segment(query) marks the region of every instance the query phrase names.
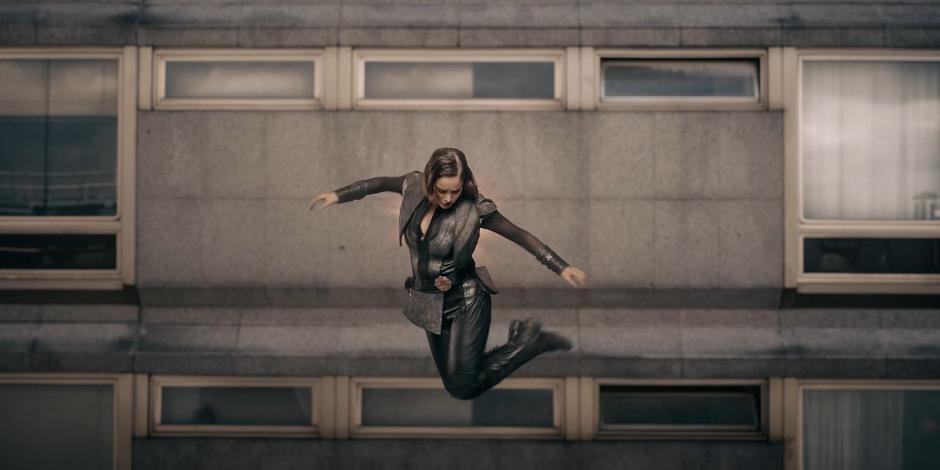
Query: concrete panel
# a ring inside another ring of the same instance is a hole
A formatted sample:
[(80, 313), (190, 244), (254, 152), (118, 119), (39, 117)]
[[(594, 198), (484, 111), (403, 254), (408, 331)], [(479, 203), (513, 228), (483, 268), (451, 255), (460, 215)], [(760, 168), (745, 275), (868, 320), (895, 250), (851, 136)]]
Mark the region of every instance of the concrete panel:
[(346, 183), (333, 180), (330, 174), (331, 168), (344, 161), (344, 156), (337, 155), (331, 139), (335, 130), (331, 119), (320, 113), (284, 112), (286, 113), (271, 113), (265, 117), (265, 127), (263, 132), (265, 137), (263, 153), (265, 154), (267, 170), (270, 185), (268, 189), (270, 196), (280, 198), (299, 198), (305, 200), (312, 198), (315, 194), (335, 189)]
[(505, 29), (461, 28), (459, 32), (459, 46), (464, 47), (557, 47), (575, 45), (579, 44), (579, 30), (575, 28), (565, 28), (543, 29), (536, 28), (524, 29), (517, 28)]
[(825, 328), (821, 327), (811, 328), (800, 327), (780, 330), (780, 333), (784, 340), (784, 350), (786, 358), (812, 359), (823, 358), (828, 359), (843, 358), (860, 359), (881, 359), (885, 357), (885, 348), (883, 336), (878, 334), (876, 329), (860, 328)]
[(321, 28), (338, 27), (340, 18), (340, 4), (330, 4), (252, 5), (241, 6), (240, 24), (244, 27), (277, 28)]
[[(197, 197), (203, 195), (204, 185), (204, 167), (202, 154), (208, 139), (208, 129), (203, 114), (191, 112), (187, 113), (165, 112), (138, 112), (137, 193), (142, 200), (148, 197)], [(146, 217), (140, 217), (141, 225), (146, 225), (147, 221)]]
[(884, 33), (884, 47), (936, 47), (940, 46), (940, 29), (932, 28), (897, 28), (887, 27)]
[(272, 186), (268, 180), (264, 150), (265, 145), (266, 115), (257, 113), (239, 112), (203, 114), (206, 125), (206, 139), (203, 152), (199, 155), (204, 173), (204, 194), (211, 198), (239, 197), (246, 198), (261, 198), (267, 195), (268, 189)]
[(723, 122), (733, 116), (726, 113), (698, 112), (696, 113), (658, 113), (654, 115), (653, 144), (653, 178), (656, 195), (661, 198), (712, 198), (719, 192), (721, 187), (721, 149), (718, 136)]
[(718, 131), (719, 148), (718, 153), (719, 171), (718, 175), (719, 183), (716, 194), (721, 197), (742, 197), (752, 199), (779, 199), (783, 197), (783, 115), (779, 112), (735, 112), (723, 114)]
[(5, 323), (37, 323), (41, 321), (41, 306), (34, 304), (0, 304), (0, 322)]
[(168, 353), (140, 352), (133, 356), (133, 370), (137, 373), (164, 374), (220, 375), (231, 375), (235, 374), (236, 357), (226, 353)]
[(460, 6), (459, 20), (461, 28), (499, 28), (503, 27), (522, 28), (575, 28), (579, 26), (579, 8), (575, 5), (521, 5), (499, 4), (472, 4)]
[(584, 309), (579, 312), (581, 352), (586, 356), (624, 357), (653, 359), (676, 358), (681, 357), (681, 341), (680, 332), (681, 312), (677, 310), (632, 310)]
[(205, 280), (202, 241), (202, 233), (204, 229), (204, 203), (195, 199), (142, 199), (138, 202), (137, 213), (137, 281), (139, 286), (174, 284), (200, 284)]
[(782, 5), (771, 5), (709, 4), (707, 5), (682, 5), (678, 12), (680, 26), (684, 28), (689, 27), (697, 28), (706, 27), (724, 28), (728, 27), (737, 28), (753, 28), (758, 27), (769, 28), (778, 27), (790, 13), (789, 7)]
[(191, 324), (228, 325), (240, 325), (242, 312), (248, 309), (228, 308), (210, 308), (198, 307), (186, 308), (144, 307), (141, 311), (142, 324), (160, 324), (183, 325)]
[(785, 358), (782, 376), (790, 377), (832, 379), (857, 379), (880, 378), (885, 377), (886, 367), (886, 362), (884, 358), (871, 358), (807, 359)]
[(790, 4), (788, 15), (782, 19), (782, 24), (785, 28), (796, 27), (828, 27), (832, 28), (847, 27), (861, 28), (866, 27), (880, 27), (885, 19), (880, 5), (867, 5), (855, 4), (808, 3), (804, 4)]
[(783, 33), (783, 46), (806, 47), (861, 47), (868, 46), (879, 47), (884, 45), (884, 29), (878, 28), (861, 29), (857, 28), (842, 28), (838, 29), (832, 28), (820, 27), (816, 28), (784, 28)]
[(139, 356), (144, 356), (148, 353), (167, 353), (180, 355), (181, 358), (191, 358), (208, 353), (215, 354), (230, 354), (235, 351), (238, 343), (239, 326), (222, 325), (167, 325), (149, 324), (140, 330), (140, 341), (138, 346)]
[(76, 323), (44, 323), (35, 332), (33, 342), (30, 346), (30, 351), (49, 352), (115, 353), (122, 354), (129, 353), (137, 338), (137, 331), (136, 324), (112, 323), (96, 323), (92, 324)]
[(672, 4), (634, 5), (610, 4), (582, 4), (580, 8), (580, 25), (584, 28), (626, 28), (637, 27), (641, 28), (664, 27), (676, 27), (680, 26), (681, 5)]
[(174, 4), (172, 5), (145, 5), (142, 10), (140, 18), (140, 26), (167, 28), (173, 27), (194, 28), (237, 28), (240, 22), (242, 5), (217, 4), (213, 5), (183, 4)]
[(896, 26), (914, 27), (919, 26), (936, 28), (936, 26), (940, 21), (940, 9), (935, 5), (897, 5), (883, 4), (878, 7), (881, 20), (888, 27), (898, 25)]
[(687, 28), (681, 28), (681, 45), (688, 46), (727, 47), (731, 46), (752, 47), (772, 47), (782, 45), (782, 29), (778, 27), (750, 28), (725, 28), (721, 27), (699, 28)]
[(265, 244), (268, 228), (263, 223), (266, 219), (266, 201), (242, 199), (215, 199), (207, 202), (204, 207), (200, 244), (202, 256), (202, 265), (206, 281), (211, 284), (225, 284), (256, 285), (263, 284), (267, 263), (266, 248), (278, 248)]
[(783, 285), (783, 203), (779, 201), (726, 201), (718, 202), (719, 249), (717, 262), (720, 266), (720, 281), (723, 286), (732, 287), (768, 287)]
[(407, 27), (391, 28), (358, 28), (344, 27), (338, 31), (338, 45), (343, 46), (412, 47), (455, 47), (460, 45), (459, 30), (453, 29), (428, 27), (424, 28)]
[(64, 352), (34, 352), (29, 355), (29, 363), (28, 372), (64, 372), (77, 373), (85, 372), (94, 373), (127, 373), (133, 371), (133, 357), (125, 352), (114, 353)]
[(419, 328), (400, 322), (393, 324), (386, 324), (356, 327), (291, 325), (287, 326), (240, 326), (238, 336), (238, 349), (242, 355), (307, 355), (325, 357), (424, 357), (427, 353), (427, 340), (423, 331)]
[(36, 20), (40, 25), (53, 26), (86, 26), (113, 27), (121, 25), (135, 26), (140, 13), (140, 6), (132, 4), (106, 4), (98, 3), (91, 7), (87, 4), (37, 3), (29, 6), (37, 10)]
[(585, 114), (582, 118), (581, 127), (584, 154), (581, 158), (590, 158), (589, 193), (592, 200), (612, 198), (650, 198), (653, 194), (654, 153), (653, 142), (654, 117), (648, 113), (606, 112)]
[(754, 358), (740, 357), (736, 358), (716, 359), (712, 358), (704, 359), (685, 359), (681, 361), (683, 378), (697, 378), (702, 379), (725, 378), (748, 379), (784, 376), (784, 361), (780, 358), (774, 357)]
[(0, 44), (9, 45), (35, 44), (37, 36), (37, 27), (32, 24), (4, 24), (0, 31)]
[(934, 309), (888, 309), (880, 311), (880, 325), (884, 328), (888, 329), (895, 328), (923, 328), (940, 329), (940, 310)]
[(408, 27), (431, 28), (456, 27), (459, 25), (457, 5), (423, 5), (401, 4), (387, 5), (359, 4), (342, 5), (340, 27)]
[(813, 328), (861, 328), (872, 329), (881, 327), (882, 317), (880, 311), (872, 309), (781, 309), (779, 315), (780, 327), (784, 329)]
[(935, 358), (940, 357), (940, 330), (933, 329), (929, 330), (917, 329), (895, 329), (888, 332), (882, 331), (880, 337), (885, 349), (886, 357), (894, 359), (927, 358)]
[(238, 30), (234, 28), (206, 28), (186, 27), (188, 28), (142, 26), (138, 30), (138, 45), (145, 46), (171, 46), (188, 47), (211, 46), (238, 46)]
[(719, 204), (705, 201), (656, 201), (654, 205), (654, 287), (677, 287), (681, 286), (716, 287), (721, 285)]
[(590, 288), (635, 286), (640, 287), (652, 287), (654, 279), (654, 203), (650, 201), (618, 200), (597, 200), (592, 202), (590, 207), (589, 246), (590, 258), (587, 270)]
[(654, 47), (677, 46), (681, 44), (681, 29), (676, 27), (646, 28), (640, 26), (627, 29), (614, 27), (604, 28), (595, 28), (581, 27), (580, 32), (580, 46), (606, 47), (625, 46)]
[(282, 28), (240, 28), (237, 32), (237, 45), (244, 47), (289, 47), (294, 46), (322, 47), (335, 46), (339, 40), (339, 33), (338, 28)]
[(86, 322), (91, 323), (138, 323), (138, 307), (134, 305), (70, 305), (69, 304), (41, 305), (41, 318), (43, 322), (72, 323)]
[(79, 45), (83, 46), (94, 45), (115, 45), (120, 46), (137, 43), (137, 29), (133, 27), (114, 28), (92, 27), (77, 27), (39, 26), (36, 31), (36, 43), (54, 45)]

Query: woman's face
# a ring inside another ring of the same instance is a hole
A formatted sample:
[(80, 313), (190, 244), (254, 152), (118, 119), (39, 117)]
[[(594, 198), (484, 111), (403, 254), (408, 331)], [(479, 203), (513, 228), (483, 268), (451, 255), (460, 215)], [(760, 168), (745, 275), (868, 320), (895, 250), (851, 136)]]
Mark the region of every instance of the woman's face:
[(463, 182), (459, 176), (441, 177), (436, 180), (434, 187), (433, 201), (442, 209), (446, 209), (452, 206), (455, 201), (460, 197), (463, 187)]

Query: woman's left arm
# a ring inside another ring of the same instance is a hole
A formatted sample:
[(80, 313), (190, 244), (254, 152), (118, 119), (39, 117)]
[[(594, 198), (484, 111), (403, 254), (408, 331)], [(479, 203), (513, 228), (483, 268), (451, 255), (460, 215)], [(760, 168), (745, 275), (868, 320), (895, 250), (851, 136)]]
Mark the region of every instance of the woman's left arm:
[[(481, 227), (492, 231), (510, 240), (531, 253), (544, 265), (557, 274), (574, 287), (584, 287), (587, 282), (587, 275), (580, 269), (570, 265), (532, 234), (514, 224), (495, 209), (494, 204), (491, 212), (484, 214), (481, 223)], [(488, 199), (484, 201), (493, 204)]]

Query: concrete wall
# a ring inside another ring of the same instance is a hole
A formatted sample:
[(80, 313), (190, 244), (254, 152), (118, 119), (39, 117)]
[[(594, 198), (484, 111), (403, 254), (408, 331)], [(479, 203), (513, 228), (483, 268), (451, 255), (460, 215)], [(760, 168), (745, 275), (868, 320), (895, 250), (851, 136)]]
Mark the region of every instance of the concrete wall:
[[(570, 263), (586, 269), (595, 287), (782, 287), (782, 114), (778, 112), (323, 112), (139, 112), (138, 185), (138, 277), (140, 286), (245, 286), (398, 287), (410, 273), (406, 248), (399, 248), (396, 235), (399, 195), (388, 193), (310, 213), (306, 203), (317, 192), (331, 190), (365, 177), (402, 174), (421, 167), (436, 147), (455, 146), (465, 151), (484, 194), (494, 199), (503, 214), (544, 241)], [(489, 268), (500, 287), (560, 287), (564, 284), (523, 249), (485, 230), (475, 258)]]

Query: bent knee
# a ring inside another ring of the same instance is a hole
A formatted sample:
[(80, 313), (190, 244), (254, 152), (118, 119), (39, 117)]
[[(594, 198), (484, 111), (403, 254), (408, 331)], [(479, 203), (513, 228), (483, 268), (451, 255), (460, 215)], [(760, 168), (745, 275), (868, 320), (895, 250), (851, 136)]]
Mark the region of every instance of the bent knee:
[(462, 400), (470, 400), (477, 397), (482, 391), (477, 382), (467, 377), (452, 377), (450, 378), (445, 378), (444, 381), (445, 389), (455, 398)]

